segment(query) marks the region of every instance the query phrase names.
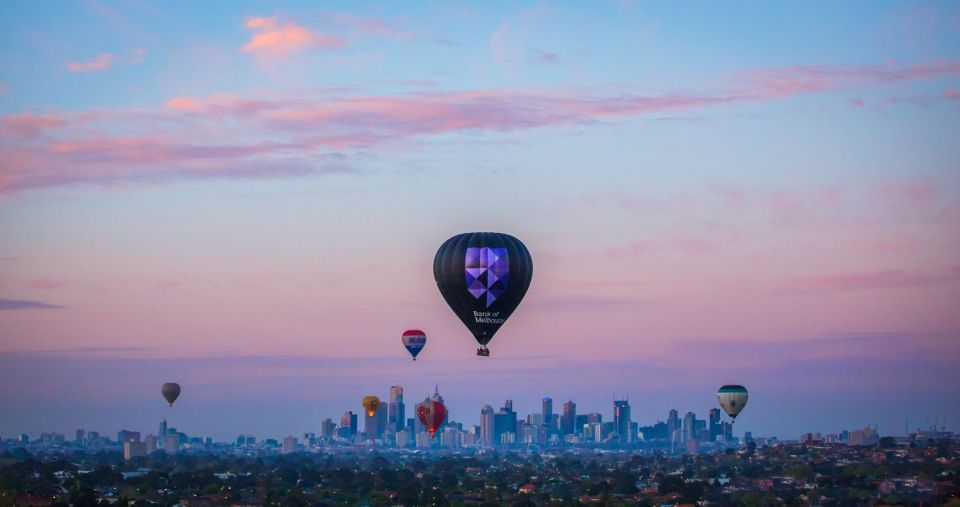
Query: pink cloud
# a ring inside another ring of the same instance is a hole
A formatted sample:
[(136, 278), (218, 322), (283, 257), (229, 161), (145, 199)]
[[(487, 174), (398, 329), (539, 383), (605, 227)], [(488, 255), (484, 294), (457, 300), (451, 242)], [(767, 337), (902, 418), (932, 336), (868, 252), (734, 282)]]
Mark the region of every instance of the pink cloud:
[(933, 274), (923, 272), (906, 270), (892, 270), (869, 272), (858, 272), (803, 278), (798, 280), (800, 289), (804, 291), (842, 292), (847, 291), (893, 289), (953, 284), (960, 282), (960, 273), (952, 268), (944, 272)]
[(334, 13), (329, 16), (334, 22), (352, 30), (363, 33), (399, 40), (409, 40), (413, 38), (413, 33), (409, 31), (398, 28), (390, 20), (379, 18), (361, 18), (342, 13)]
[(32, 281), (29, 285), (30, 288), (38, 290), (56, 290), (61, 288), (68, 284), (63, 280), (52, 279), (48, 278), (39, 278)]
[(854, 98), (850, 100), (851, 105), (855, 107), (861, 108), (865, 106), (865, 102), (864, 99), (860, 98)]
[(42, 133), (46, 130), (58, 127), (63, 125), (67, 122), (64, 118), (53, 115), (38, 115), (26, 113), (17, 115), (6, 115), (0, 118), (0, 134), (7, 136), (33, 137)]
[[(354, 89), (325, 90), (255, 97), (219, 93), (204, 97), (173, 97), (157, 110), (106, 110), (38, 115), (9, 115), (0, 117), (0, 129), (14, 139), (0, 146), (5, 165), (0, 178), (0, 191), (18, 188), (33, 188), (82, 181), (108, 182), (194, 176), (285, 175), (310, 173), (313, 161), (355, 149), (372, 149), (411, 139), (474, 130), (505, 132), (581, 124), (674, 112), (781, 97), (787, 92), (816, 91), (832, 86), (864, 85), (901, 79), (960, 74), (960, 62), (839, 69), (830, 67), (770, 69), (743, 73), (732, 88), (711, 93), (670, 92), (649, 95), (620, 90), (606, 95), (577, 89), (490, 89), (459, 91), (422, 91), (390, 96), (361, 95)], [(246, 24), (266, 36), (255, 43), (253, 51), (291, 51), (307, 40), (313, 44), (318, 39), (274, 18), (250, 18)], [(840, 195), (828, 189), (818, 196), (775, 195), (768, 198), (776, 216), (789, 220), (840, 206)], [(818, 86), (794, 86), (783, 76), (814, 76)], [(57, 127), (57, 138), (38, 144), (36, 135)], [(345, 165), (338, 159), (322, 169), (344, 171)], [(291, 30), (292, 36), (266, 34)], [(757, 73), (779, 79), (755, 79)], [(727, 201), (742, 207), (733, 196)]]
[(293, 53), (315, 48), (333, 48), (342, 47), (345, 43), (344, 38), (312, 31), (304, 27), (291, 22), (279, 20), (277, 16), (272, 17), (248, 17), (245, 26), (255, 32), (251, 40), (240, 49), (246, 52), (268, 57), (285, 57)]
[(746, 72), (739, 79), (743, 85), (742, 93), (759, 98), (780, 98), (805, 93), (846, 89), (857, 86), (929, 79), (960, 75), (960, 61), (940, 61), (931, 63), (904, 65), (893, 62), (883, 65), (873, 65), (846, 67), (809, 65), (759, 69)]
[(954, 89), (948, 89), (943, 93), (943, 97), (948, 100), (956, 100), (960, 99), (960, 93), (956, 92), (958, 91)]
[(111, 68), (116, 59), (116, 56), (110, 53), (103, 53), (93, 60), (85, 62), (72, 62), (68, 63), (67, 68), (72, 72), (84, 72), (105, 70)]

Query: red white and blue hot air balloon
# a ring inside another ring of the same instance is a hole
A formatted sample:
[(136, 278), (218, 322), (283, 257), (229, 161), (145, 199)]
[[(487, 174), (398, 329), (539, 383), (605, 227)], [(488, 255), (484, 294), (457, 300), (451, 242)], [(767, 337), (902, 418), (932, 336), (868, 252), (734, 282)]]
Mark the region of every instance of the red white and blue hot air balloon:
[(416, 357), (425, 346), (426, 342), (426, 336), (424, 332), (420, 330), (406, 330), (402, 336), (402, 344), (409, 352), (413, 356), (413, 360), (416, 360)]

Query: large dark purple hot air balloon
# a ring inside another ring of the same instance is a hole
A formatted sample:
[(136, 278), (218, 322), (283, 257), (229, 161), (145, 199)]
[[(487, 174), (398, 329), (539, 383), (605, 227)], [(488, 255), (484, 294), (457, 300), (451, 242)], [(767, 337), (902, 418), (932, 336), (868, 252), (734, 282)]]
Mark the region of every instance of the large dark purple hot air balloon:
[(532, 259), (526, 247), (517, 239), (507, 234), (487, 232), (475, 232), (457, 235), (449, 239), (439, 248), (434, 261), (434, 274), (439, 290), (450, 307), (473, 334), (480, 346), (476, 353), (481, 356), (489, 356), (487, 344), (519, 305), (530, 285), (533, 269)]

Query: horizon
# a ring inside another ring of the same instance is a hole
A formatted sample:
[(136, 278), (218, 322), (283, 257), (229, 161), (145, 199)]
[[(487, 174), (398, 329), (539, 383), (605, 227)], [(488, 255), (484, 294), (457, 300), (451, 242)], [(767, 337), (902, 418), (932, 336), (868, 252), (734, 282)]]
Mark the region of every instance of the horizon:
[[(177, 414), (176, 427), (207, 436), (301, 434), (397, 384), (410, 394), (439, 385), (454, 419), (474, 425), (482, 406), (512, 399), (523, 415), (544, 396), (577, 402), (578, 410), (611, 414), (613, 396), (629, 396), (635, 422), (650, 425), (672, 409), (706, 415), (723, 384), (744, 384), (751, 399), (733, 430), (786, 438), (877, 425), (884, 435), (924, 426), (935, 417), (960, 432), (960, 145), (960, 3), (860, 1), (836, 5), (651, 3), (618, 0), (590, 6), (564, 2), (414, 5), (349, 2), (221, 3), (192, 6), (149, 2), (113, 5), (91, 0), (57, 5), (15, 1), (0, 4), (0, 404), (0, 437), (27, 432), (153, 428), (164, 414)], [(475, 357), (477, 344), (438, 291), (431, 267), (437, 250), (449, 237), (474, 230), (512, 234), (528, 248), (535, 268), (528, 293), (490, 344), (491, 357)], [(399, 341), (406, 329), (423, 329), (428, 343), (414, 362)], [(170, 411), (159, 394), (161, 383), (180, 382), (184, 393)]]

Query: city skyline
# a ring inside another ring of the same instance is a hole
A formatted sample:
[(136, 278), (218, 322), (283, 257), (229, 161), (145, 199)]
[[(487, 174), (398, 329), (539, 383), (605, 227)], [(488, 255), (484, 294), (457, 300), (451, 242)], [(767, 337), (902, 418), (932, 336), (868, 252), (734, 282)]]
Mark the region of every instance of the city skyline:
[[(0, 407), (0, 434), (151, 425), (166, 413), (199, 432), (300, 433), (373, 393), (388, 401), (390, 385), (405, 386), (407, 410), (439, 384), (454, 415), (511, 399), (526, 412), (552, 397), (554, 415), (572, 398), (581, 412), (608, 411), (608, 399), (629, 394), (633, 421), (713, 407), (718, 386), (742, 383), (752, 394), (741, 424), (761, 435), (787, 435), (873, 425), (891, 433), (938, 416), (954, 431), (960, 426), (960, 256), (960, 142), (960, 4), (951, 1), (822, 3), (660, 4), (639, 1), (410, 4), (336, 1), (317, 3), (107, 4), (92, 0), (57, 5), (23, 1), (0, 2)], [(522, 302), (490, 343), (491, 357), (475, 357), (476, 342), (441, 297), (431, 265), (439, 247), (452, 236), (473, 231), (505, 232), (523, 241), (536, 268)], [(404, 330), (423, 330), (428, 341), (414, 362), (400, 343)], [(178, 382), (184, 393), (170, 410), (157, 392), (164, 382)]]

